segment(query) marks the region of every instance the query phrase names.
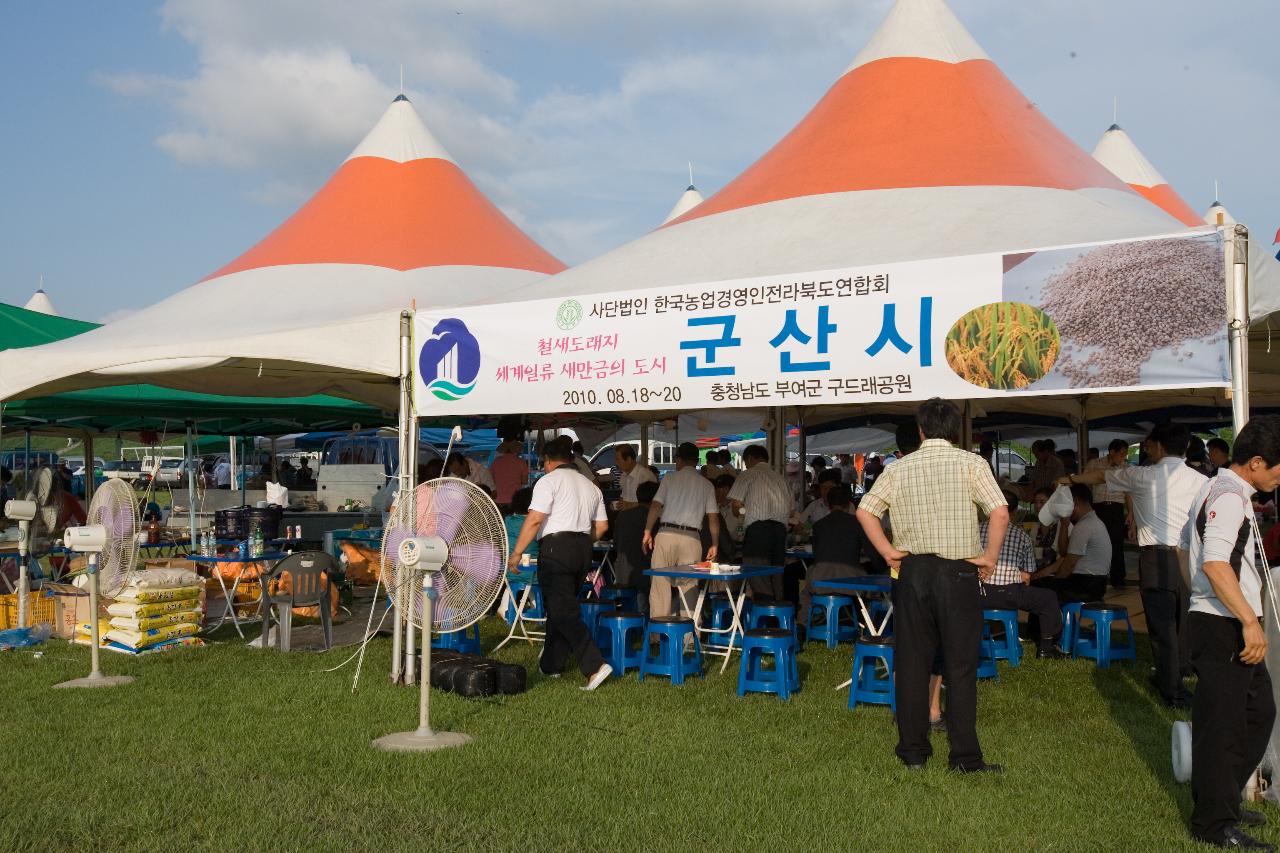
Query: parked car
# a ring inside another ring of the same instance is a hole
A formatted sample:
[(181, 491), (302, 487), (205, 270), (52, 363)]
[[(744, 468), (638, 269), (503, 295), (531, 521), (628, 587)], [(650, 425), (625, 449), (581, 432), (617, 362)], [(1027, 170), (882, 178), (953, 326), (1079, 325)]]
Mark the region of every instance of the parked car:
[(183, 459), (164, 459), (160, 464), (155, 476), (156, 482), (184, 486), (187, 481), (187, 469), (195, 472), (198, 478), (200, 470), (200, 460), (191, 460), (185, 467)]
[(138, 460), (114, 460), (103, 464), (103, 476), (107, 479), (121, 479), (131, 483), (139, 488), (145, 487), (150, 481), (150, 475), (142, 471), (142, 462)]

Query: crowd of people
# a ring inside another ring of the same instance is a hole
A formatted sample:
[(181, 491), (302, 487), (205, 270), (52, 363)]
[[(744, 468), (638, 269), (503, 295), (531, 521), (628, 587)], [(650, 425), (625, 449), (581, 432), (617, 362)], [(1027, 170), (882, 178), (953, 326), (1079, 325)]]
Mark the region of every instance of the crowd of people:
[[(896, 452), (881, 458), (841, 455), (834, 466), (815, 456), (801, 500), (793, 478), (776, 470), (764, 446), (748, 445), (737, 461), (727, 449), (703, 451), (687, 441), (675, 449), (675, 470), (660, 478), (632, 445), (617, 445), (617, 477), (600, 479), (567, 437), (546, 444), (542, 475), (530, 486), (517, 441), (504, 444), (490, 469), (456, 454), (433, 470), (473, 481), (492, 493), (506, 515), (512, 572), (521, 572), (521, 554), (535, 555), (547, 613), (547, 640), (539, 665), (546, 675), (559, 676), (573, 657), (592, 691), (610, 675), (579, 613), (577, 594), (592, 565), (592, 542), (611, 535), (616, 584), (637, 588), (641, 607), (651, 620), (687, 617), (695, 582), (648, 576), (645, 570), (712, 561), (786, 567), (786, 572), (749, 581), (752, 598), (793, 601), (802, 615), (826, 579), (869, 573), (893, 572), (897, 755), (908, 768), (922, 768), (931, 755), (930, 730), (949, 733), (949, 766), (961, 773), (999, 773), (1003, 767), (986, 760), (978, 738), (976, 677), (985, 608), (1026, 612), (1025, 635), (1041, 659), (1060, 659), (1063, 603), (1100, 601), (1112, 588), (1127, 587), (1125, 542), (1137, 545), (1137, 580), (1155, 663), (1152, 688), (1172, 708), (1191, 708), (1194, 722), (1192, 834), (1211, 843), (1253, 842), (1239, 827), (1262, 818), (1240, 805), (1240, 788), (1262, 756), (1275, 712), (1266, 665), (1252, 495), (1274, 491), (1280, 481), (1280, 417), (1255, 417), (1231, 446), (1219, 437), (1202, 442), (1177, 423), (1160, 424), (1141, 445), (1138, 465), (1121, 439), (1079, 461), (1046, 439), (1031, 446), (1036, 461), (1020, 484), (996, 478), (989, 444), (976, 454), (959, 446), (961, 414), (953, 404), (934, 398), (896, 432)], [(808, 543), (807, 567), (786, 555), (796, 543)], [(617, 490), (617, 499), (607, 506), (601, 488)], [(1200, 680), (1193, 696), (1185, 681), (1193, 674)]]

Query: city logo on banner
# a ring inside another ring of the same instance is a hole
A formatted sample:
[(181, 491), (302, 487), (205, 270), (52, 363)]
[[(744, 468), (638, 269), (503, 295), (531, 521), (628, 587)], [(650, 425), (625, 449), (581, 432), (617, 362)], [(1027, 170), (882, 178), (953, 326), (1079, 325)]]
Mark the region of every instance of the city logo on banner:
[(419, 368), (422, 379), (427, 388), (436, 398), (446, 401), (457, 401), (474, 389), (480, 368), (480, 346), (463, 321), (455, 318), (446, 318), (436, 324), (431, 335), (421, 348), (419, 358)]

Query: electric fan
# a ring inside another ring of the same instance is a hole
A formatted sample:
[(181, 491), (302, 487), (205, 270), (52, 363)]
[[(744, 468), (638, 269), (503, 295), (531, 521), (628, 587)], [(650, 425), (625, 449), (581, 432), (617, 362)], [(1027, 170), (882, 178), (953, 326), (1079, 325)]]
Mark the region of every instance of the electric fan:
[(413, 628), (422, 630), (422, 670), (419, 677), (421, 693), (419, 726), (416, 730), (388, 735), (373, 741), (377, 748), (395, 751), (424, 751), (465, 744), (471, 740), (468, 734), (432, 731), (429, 718), (431, 632), (446, 633), (465, 629), (483, 617), (493, 605), (502, 586), (508, 547), (506, 530), (496, 505), (478, 485), (456, 478), (442, 478), (420, 484), (411, 494), (410, 506), (397, 513), (396, 524), (389, 525), (383, 543), (383, 572), (389, 588), (401, 603), (407, 618), (405, 650), (410, 657), (414, 652)]
[(69, 551), (87, 554), (91, 636), (91, 671), (88, 676), (57, 684), (57, 688), (116, 686), (134, 681), (130, 676), (104, 676), (100, 669), (99, 595), (104, 593), (112, 597), (120, 592), (136, 570), (137, 536), (140, 525), (132, 488), (121, 479), (113, 479), (105, 482), (94, 495), (87, 512), (87, 525), (79, 527), (68, 527), (63, 540)]
[(18, 627), (28, 627), (29, 618), (28, 603), (30, 588), (30, 560), (37, 550), (37, 541), (41, 535), (53, 533), (57, 525), (61, 500), (59, 481), (49, 466), (40, 466), (29, 480), (29, 488), (23, 501), (13, 500), (6, 503), (5, 512), (8, 517), (19, 521), (19, 573), (17, 589), (19, 610)]

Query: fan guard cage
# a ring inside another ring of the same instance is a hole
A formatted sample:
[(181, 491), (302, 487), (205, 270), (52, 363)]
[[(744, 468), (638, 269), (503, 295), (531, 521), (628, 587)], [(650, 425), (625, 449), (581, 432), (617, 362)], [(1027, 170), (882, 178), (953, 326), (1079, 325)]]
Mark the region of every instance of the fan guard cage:
[(86, 525), (102, 525), (106, 531), (106, 546), (98, 558), (99, 589), (104, 596), (113, 597), (121, 591), (136, 568), (137, 553), (137, 540), (140, 524), (132, 488), (122, 479), (110, 479), (103, 483), (95, 493), (87, 512)]
[(422, 627), (422, 596), (421, 573), (402, 566), (398, 559), (399, 544), (409, 536), (440, 536), (449, 547), (449, 556), (444, 566), (432, 576), (436, 596), (433, 609), (432, 629), (438, 633), (454, 632), (471, 626), (490, 610), (502, 588), (509, 545), (505, 526), (497, 506), (487, 494), (475, 484), (458, 478), (439, 478), (418, 485), (413, 494), (412, 507), (395, 506), (385, 530), (381, 551), (384, 578), (390, 591), (404, 595), (412, 622)]

